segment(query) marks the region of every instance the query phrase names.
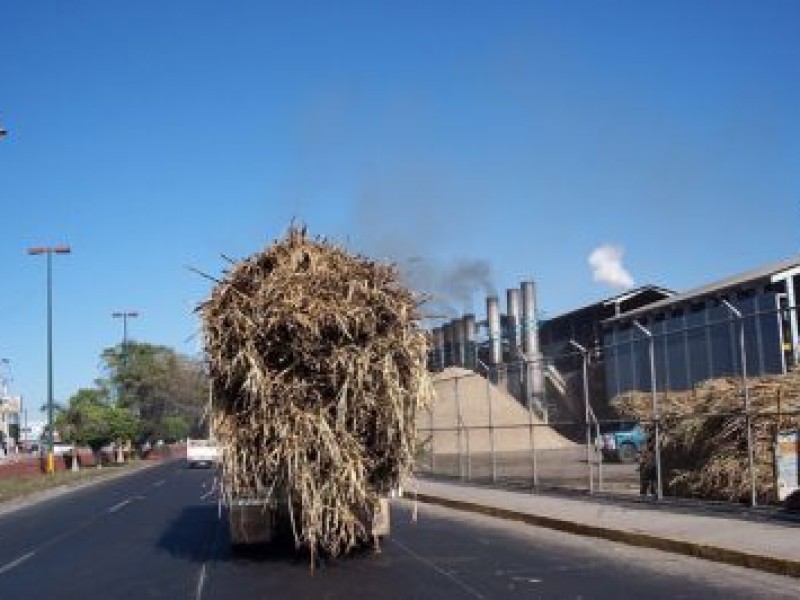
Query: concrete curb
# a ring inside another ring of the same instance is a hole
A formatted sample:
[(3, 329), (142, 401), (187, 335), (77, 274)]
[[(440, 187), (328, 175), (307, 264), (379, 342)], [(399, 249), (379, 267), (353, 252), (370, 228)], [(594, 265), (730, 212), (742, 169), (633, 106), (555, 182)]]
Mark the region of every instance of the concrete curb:
[(608, 528), (494, 507), (420, 493), (411, 494), (407, 498), (425, 503), (434, 504), (458, 510), (476, 513), (579, 535), (600, 538), (635, 546), (646, 547), (731, 565), (750, 568), (776, 574), (800, 578), (800, 561), (759, 555), (690, 541), (660, 537), (653, 535)]

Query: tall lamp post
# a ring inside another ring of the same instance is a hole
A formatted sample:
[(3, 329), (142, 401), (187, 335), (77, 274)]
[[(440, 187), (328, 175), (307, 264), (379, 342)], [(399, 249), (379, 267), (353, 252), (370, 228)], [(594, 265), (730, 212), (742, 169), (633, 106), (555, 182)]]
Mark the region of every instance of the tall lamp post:
[[(10, 430), (10, 417), (11, 413), (9, 409), (8, 416), (3, 416), (3, 425), (0, 429), (0, 441), (6, 444), (6, 448), (9, 448)], [(8, 379), (0, 369), (0, 406), (5, 402), (8, 395)], [(10, 359), (4, 358), (0, 358), (0, 367), (7, 368)], [(0, 458), (3, 454), (3, 447), (0, 445)]]
[(47, 259), (47, 364), (48, 396), (47, 400), (48, 414), (48, 450), (46, 468), (47, 473), (54, 473), (54, 458), (53, 454), (54, 446), (53, 401), (53, 379), (52, 356), (52, 254), (71, 254), (70, 246), (60, 245), (47, 247), (43, 246), (29, 248), (26, 252), (30, 255), (46, 255)]

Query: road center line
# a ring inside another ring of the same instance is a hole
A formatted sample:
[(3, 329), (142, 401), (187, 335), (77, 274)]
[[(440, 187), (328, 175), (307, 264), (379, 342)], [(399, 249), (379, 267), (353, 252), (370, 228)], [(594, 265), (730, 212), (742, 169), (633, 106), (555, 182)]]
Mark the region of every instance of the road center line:
[(1, 567), (0, 568), (0, 574), (7, 572), (21, 564), (36, 554), (36, 551), (32, 551), (23, 555)]
[(485, 597), (479, 592), (461, 580), (453, 574), (446, 571), (438, 566), (433, 562), (416, 553), (406, 546), (390, 536), (389, 541), (398, 547), (410, 556), (433, 569), (437, 573), (451, 580), (469, 594), (474, 597), (483, 600)]
[(112, 513), (114, 513), (133, 501), (133, 498), (129, 498), (107, 509), (107, 512)]

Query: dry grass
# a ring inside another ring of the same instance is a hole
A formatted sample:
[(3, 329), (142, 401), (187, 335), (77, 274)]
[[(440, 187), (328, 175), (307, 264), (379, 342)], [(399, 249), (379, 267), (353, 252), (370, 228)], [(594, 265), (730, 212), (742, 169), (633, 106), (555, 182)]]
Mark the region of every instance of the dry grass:
[(308, 545), (313, 556), (320, 549), (334, 556), (345, 552), (369, 536), (369, 516), (378, 500), (410, 472), (414, 447), (416, 411), (432, 394), (426, 371), (427, 337), (419, 327), (419, 299), (400, 284), (397, 268), (349, 253), (326, 240), (309, 238), (304, 229), (291, 227), (286, 237), (259, 253), (233, 265), (200, 308), (214, 391), (215, 431), (223, 446), (222, 492), (228, 500), (239, 497), (284, 500), (289, 506), (296, 543)]
[(127, 463), (125, 466), (117, 466), (100, 469), (92, 468), (84, 468), (77, 472), (68, 471), (58, 471), (50, 475), (40, 474), (31, 474), (7, 476), (0, 479), (0, 503), (25, 497), (35, 493), (63, 486), (71, 487), (89, 481), (102, 478), (118, 472), (118, 469), (128, 467)]
[[(666, 492), (678, 495), (747, 502), (750, 497), (750, 477), (747, 452), (747, 420), (744, 410), (744, 396), (741, 378), (721, 378), (706, 381), (689, 391), (657, 394), (661, 424), (661, 458)], [(748, 381), (757, 499), (762, 503), (776, 501), (773, 465), (773, 447), (776, 429), (796, 429), (800, 427), (800, 371), (794, 370), (786, 374), (753, 378)], [(653, 419), (651, 392), (632, 392), (615, 398), (610, 402), (620, 414), (644, 421)]]

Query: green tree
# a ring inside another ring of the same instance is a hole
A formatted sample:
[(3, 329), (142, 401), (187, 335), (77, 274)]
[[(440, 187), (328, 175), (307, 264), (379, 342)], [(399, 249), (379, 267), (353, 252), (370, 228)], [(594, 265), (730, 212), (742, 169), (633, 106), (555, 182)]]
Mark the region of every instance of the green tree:
[(202, 435), (205, 426), (204, 419), (208, 385), (202, 362), (181, 355), (168, 347), (130, 341), (125, 346), (119, 345), (104, 350), (101, 357), (107, 377), (99, 382), (99, 386), (117, 399), (116, 406), (125, 407), (141, 418), (140, 439), (157, 440), (179, 439), (187, 434)]
[(185, 438), (190, 434), (190, 426), (185, 417), (181, 415), (167, 415), (162, 422), (162, 430), (163, 434), (161, 437), (168, 442), (175, 442)]
[(77, 445), (88, 445), (95, 451), (112, 441), (133, 440), (137, 438), (140, 427), (139, 419), (127, 408), (109, 405), (106, 392), (102, 389), (82, 388), (71, 397), (67, 408), (59, 411), (55, 421), (56, 429), (64, 440)]
[(142, 425), (141, 419), (128, 408), (119, 406), (108, 407), (107, 416), (109, 424), (110, 435), (115, 442), (122, 443), (128, 441), (134, 441), (139, 438)]

